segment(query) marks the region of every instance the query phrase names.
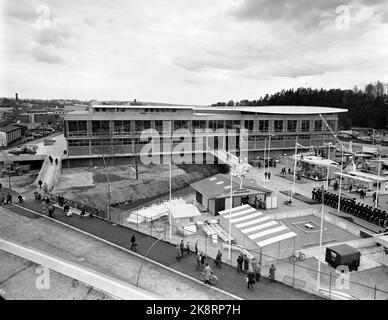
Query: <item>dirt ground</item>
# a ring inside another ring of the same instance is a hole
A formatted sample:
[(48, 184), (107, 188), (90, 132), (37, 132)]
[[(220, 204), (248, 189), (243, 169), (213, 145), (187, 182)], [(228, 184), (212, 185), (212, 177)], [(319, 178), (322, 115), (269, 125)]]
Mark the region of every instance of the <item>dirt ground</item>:
[[(169, 165), (138, 165), (139, 179), (136, 180), (135, 168), (125, 165), (108, 167), (108, 173), (111, 186), (111, 204), (116, 205), (125, 205), (141, 199), (147, 199), (160, 196), (169, 193)], [(109, 201), (109, 189), (106, 172), (103, 167), (96, 167), (92, 168), (76, 168), (64, 169), (57, 185), (53, 192), (63, 194), (65, 198), (76, 200), (94, 207), (105, 209)], [(185, 165), (183, 166), (173, 166), (172, 171), (172, 190), (178, 190), (186, 187), (191, 183), (215, 174), (220, 171), (219, 167), (210, 165)]]
[[(30, 172), (19, 176), (11, 176), (10, 178), (11, 184), (11, 188), (18, 193), (23, 193), (27, 191), (31, 185), (36, 179), (39, 173), (39, 170), (32, 170)], [(0, 177), (0, 182), (5, 188), (9, 188), (9, 178), (10, 177), (6, 176), (1, 178)]]

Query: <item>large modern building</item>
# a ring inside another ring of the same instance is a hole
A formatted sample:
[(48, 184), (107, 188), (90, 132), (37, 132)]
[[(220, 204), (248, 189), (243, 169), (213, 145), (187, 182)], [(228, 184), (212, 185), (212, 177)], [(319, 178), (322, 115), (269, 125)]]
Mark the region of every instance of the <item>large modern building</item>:
[[(308, 146), (320, 146), (325, 143), (332, 142), (334, 138), (321, 119), (321, 114), (333, 130), (338, 130), (338, 113), (347, 112), (346, 109), (304, 106), (268, 106), (246, 107), (208, 107), (186, 106), (104, 105), (93, 105), (83, 110), (77, 110), (65, 114), (65, 135), (68, 145), (68, 158), (96, 158), (103, 154), (117, 157), (138, 155), (140, 151), (149, 141), (140, 139), (141, 132), (147, 129), (154, 129), (160, 133), (160, 154), (169, 153), (178, 144), (183, 141), (185, 134), (181, 132), (191, 133), (208, 130), (219, 131), (215, 134), (214, 149), (220, 148), (222, 143), (231, 151), (235, 151), (238, 155), (242, 147), (240, 133), (242, 128), (246, 128), (248, 133), (244, 146), (248, 151), (249, 160), (263, 155), (270, 145), (271, 157), (280, 155), (293, 153), (296, 138), (301, 145)], [(222, 131), (228, 132), (235, 131), (236, 141), (232, 144), (221, 140), (231, 136)], [(202, 150), (193, 149), (192, 154), (199, 152), (205, 154), (209, 148), (206, 141)], [(210, 136), (204, 133), (203, 140)]]

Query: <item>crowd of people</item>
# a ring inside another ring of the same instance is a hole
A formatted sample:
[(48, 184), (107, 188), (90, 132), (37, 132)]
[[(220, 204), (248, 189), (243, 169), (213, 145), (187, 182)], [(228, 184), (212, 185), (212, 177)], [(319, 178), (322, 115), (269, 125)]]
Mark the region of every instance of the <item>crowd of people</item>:
[[(369, 205), (363, 203), (357, 202), (354, 198), (352, 199), (342, 196), (341, 195), (340, 202), (340, 210), (367, 221), (377, 225), (383, 228), (388, 227), (388, 215), (386, 211), (381, 209), (377, 207), (373, 207)], [(318, 188), (313, 188), (312, 193), (312, 199), (322, 203), (322, 197), (323, 199), (323, 203), (331, 207), (336, 208), (338, 207), (339, 195), (325, 190), (322, 196), (322, 189)]]

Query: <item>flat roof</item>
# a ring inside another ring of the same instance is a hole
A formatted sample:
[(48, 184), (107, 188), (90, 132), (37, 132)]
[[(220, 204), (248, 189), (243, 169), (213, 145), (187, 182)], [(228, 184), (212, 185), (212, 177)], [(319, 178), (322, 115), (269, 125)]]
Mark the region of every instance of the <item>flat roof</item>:
[[(205, 196), (209, 199), (213, 199), (219, 197), (230, 194), (230, 177), (222, 174), (217, 174), (217, 175), (195, 182), (191, 186), (191, 187)], [(233, 196), (242, 196), (246, 194), (251, 194), (250, 190), (254, 190), (254, 194), (267, 193), (272, 193), (272, 191), (261, 186), (257, 184), (254, 180), (250, 179), (242, 178), (242, 189), (240, 189), (240, 179), (236, 177), (233, 177), (232, 182)]]
[[(287, 105), (283, 106), (273, 106), (255, 106), (233, 107), (211, 107), (213, 110), (228, 111), (235, 111), (256, 113), (275, 114), (288, 114), (292, 115), (315, 114), (324, 114), (339, 113), (348, 112), (348, 109), (334, 108), (325, 107), (317, 106), (291, 106)], [(202, 108), (199, 110), (203, 110), (207, 108)]]
[(7, 125), (9, 126), (2, 127), (0, 128), (0, 132), (12, 132), (10, 131), (20, 130), (20, 127), (17, 127), (13, 125)]
[(347, 112), (347, 109), (335, 108), (316, 106), (260, 106), (224, 107), (202, 106), (174, 105), (105, 105), (94, 105), (90, 108), (103, 108), (110, 109), (114, 108), (135, 109), (183, 109), (196, 111), (201, 112), (211, 111), (230, 112), (245, 112), (252, 113), (275, 114), (304, 115), (305, 114), (311, 115), (340, 113)]

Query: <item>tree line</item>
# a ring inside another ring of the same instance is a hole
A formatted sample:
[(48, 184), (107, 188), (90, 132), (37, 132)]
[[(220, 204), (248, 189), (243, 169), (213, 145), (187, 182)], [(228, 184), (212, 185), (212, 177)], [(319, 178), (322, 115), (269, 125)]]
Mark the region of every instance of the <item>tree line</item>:
[(264, 106), (279, 105), (312, 106), (319, 106), (348, 109), (348, 112), (339, 114), (339, 123), (341, 129), (347, 129), (351, 127), (372, 127), (376, 129), (385, 129), (388, 124), (388, 98), (387, 93), (388, 83), (377, 82), (369, 84), (362, 90), (355, 86), (352, 90), (334, 89), (322, 89), (303, 88), (283, 90), (270, 95), (267, 94), (257, 100), (242, 100), (238, 102), (231, 100), (227, 102), (217, 102), (211, 106)]

